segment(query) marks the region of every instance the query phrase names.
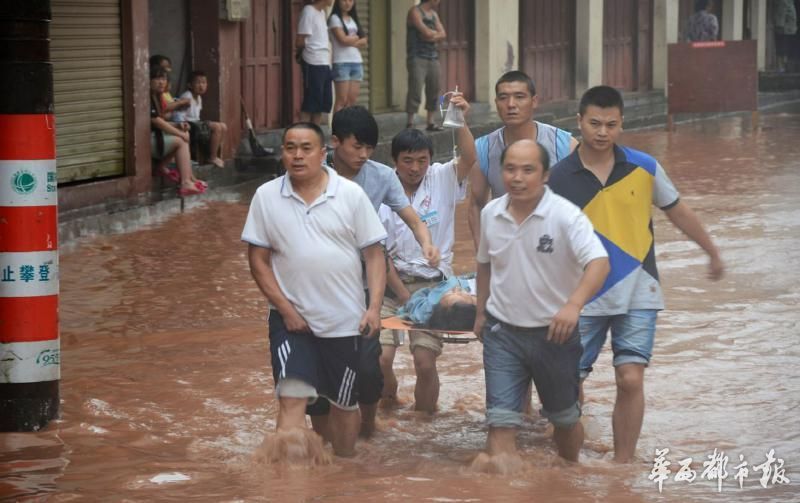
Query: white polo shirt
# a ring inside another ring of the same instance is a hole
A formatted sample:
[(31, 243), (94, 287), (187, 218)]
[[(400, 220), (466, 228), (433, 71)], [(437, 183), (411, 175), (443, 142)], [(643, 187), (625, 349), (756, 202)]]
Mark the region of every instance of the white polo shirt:
[(466, 179), (461, 183), (457, 182), (456, 161), (452, 160), (444, 164), (438, 163), (431, 165), (412, 198), (412, 207), (429, 228), (433, 244), (440, 250), (441, 260), (438, 270), (429, 266), (411, 230), (398, 215), (385, 206), (380, 207), (379, 214), (388, 234), (386, 245), (388, 253), (392, 257), (395, 266), (400, 273), (423, 278), (433, 278), (442, 274), (447, 277), (453, 276), (452, 266), (453, 256), (455, 208), (457, 203), (466, 197)]
[(270, 249), (272, 253), (272, 268), (282, 292), (304, 318), (316, 336), (330, 338), (357, 335), (359, 322), (365, 311), (365, 298), (361, 274), (360, 250), (386, 239), (386, 233), (369, 200), (360, 186), (339, 176), (334, 170), (324, 167), (329, 176), (327, 189), (309, 206), (293, 190), (289, 176), (283, 176), (261, 185), (253, 197), (241, 239), (253, 245)]
[(549, 325), (553, 316), (563, 307), (580, 282), (585, 267), (591, 260), (608, 256), (588, 218), (577, 206), (545, 187), (544, 195), (534, 211), (519, 226), (508, 211), (509, 198), (507, 194), (488, 203), (481, 213), (481, 236), (477, 257), (478, 263), (491, 263), (490, 293), (486, 308), (492, 316), (509, 324), (522, 327), (543, 327)]
[(326, 11), (316, 9), (312, 4), (308, 4), (302, 9), (298, 25), (297, 34), (306, 36), (302, 57), (305, 62), (311, 65), (330, 65), (329, 39), (326, 15)]

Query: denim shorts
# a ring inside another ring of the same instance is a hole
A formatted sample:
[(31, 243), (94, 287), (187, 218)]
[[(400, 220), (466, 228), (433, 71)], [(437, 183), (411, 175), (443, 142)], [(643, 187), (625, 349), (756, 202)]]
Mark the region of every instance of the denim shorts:
[(523, 423), (523, 412), (526, 405), (529, 386), (532, 379), (543, 407), (540, 412), (556, 427), (568, 428), (578, 422), (581, 414), (578, 399), (579, 382), (578, 367), (582, 352), (579, 336), (577, 330), (563, 345), (547, 341), (547, 327), (523, 329), (512, 327), (487, 315), (487, 322), (483, 330), (483, 355), (486, 385), (486, 396), (487, 424), (491, 427), (520, 427)]
[(632, 363), (648, 365), (651, 359), (656, 326), (657, 310), (647, 309), (643, 310), (631, 310), (624, 314), (608, 316), (581, 316), (579, 324), (583, 354), (580, 365), (580, 374), (582, 379), (588, 376), (606, 340), (608, 331), (611, 330), (611, 340), (613, 355), (613, 363), (615, 367), (625, 364)]
[(352, 63), (346, 62), (344, 63), (333, 63), (332, 67), (333, 75), (333, 79), (335, 82), (348, 81), (362, 81), (364, 75), (362, 63)]

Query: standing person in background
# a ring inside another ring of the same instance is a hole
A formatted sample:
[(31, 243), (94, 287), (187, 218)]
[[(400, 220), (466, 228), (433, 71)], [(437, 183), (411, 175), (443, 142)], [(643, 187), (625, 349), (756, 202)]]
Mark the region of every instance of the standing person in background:
[(713, 7), (713, 0), (694, 0), (695, 12), (689, 18), (687, 28), (687, 39), (689, 42), (708, 41), (718, 40), (719, 27), (717, 18), (711, 11)]
[(407, 60), (408, 80), (406, 106), (407, 118), (406, 128), (413, 128), (414, 118), (420, 104), (422, 87), (425, 86), (425, 108), (427, 112), (427, 131), (438, 131), (444, 129), (434, 124), (434, 118), (439, 92), (439, 66), (437, 42), (446, 38), (446, 33), (435, 10), (438, 6), (441, 0), (421, 0), (420, 4), (409, 8), (407, 19)]
[(363, 61), (360, 49), (367, 47), (367, 37), (360, 24), (354, 0), (336, 0), (327, 24), (330, 28), (333, 51), (333, 77), (336, 96), (335, 95), (334, 113), (344, 108), (355, 104), (359, 94), (360, 84), (363, 79)]
[(332, 5), (333, 0), (317, 0), (303, 7), (300, 17), (295, 43), (296, 48), (302, 51), (300, 62), (303, 76), (303, 98), (300, 115), (301, 121), (309, 121), (319, 125), (322, 120), (322, 113), (330, 113), (333, 100), (331, 87), (332, 75), (330, 64), (330, 57), (328, 31), (325, 10)]

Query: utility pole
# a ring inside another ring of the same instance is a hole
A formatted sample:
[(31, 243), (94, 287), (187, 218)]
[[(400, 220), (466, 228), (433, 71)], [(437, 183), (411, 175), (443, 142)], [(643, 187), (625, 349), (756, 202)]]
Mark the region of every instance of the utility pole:
[(37, 431), (59, 415), (60, 351), (58, 321), (58, 262), (57, 187), (52, 68), (49, 51), (50, 0), (0, 1), (0, 431)]

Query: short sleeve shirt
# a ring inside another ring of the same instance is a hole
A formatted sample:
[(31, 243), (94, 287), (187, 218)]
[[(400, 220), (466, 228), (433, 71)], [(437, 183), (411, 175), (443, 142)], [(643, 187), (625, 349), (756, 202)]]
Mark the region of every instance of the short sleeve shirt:
[(687, 25), (687, 37), (688, 41), (712, 41), (717, 39), (719, 27), (717, 17), (711, 13), (704, 10), (696, 12), (690, 16)]
[[(480, 170), (491, 189), (492, 198), (500, 197), (506, 193), (502, 178), (502, 172), (500, 160), (502, 153), (506, 146), (504, 135), (505, 126), (504, 126), (475, 140), (476, 151)], [(552, 165), (569, 155), (572, 136), (569, 132), (545, 123), (534, 121), (537, 126), (537, 134), (536, 141), (544, 147), (548, 154)]]
[(183, 122), (187, 121), (192, 122), (201, 120), (200, 119), (202, 108), (202, 96), (194, 97), (191, 91), (188, 90), (181, 94), (179, 99), (190, 99), (190, 105), (188, 108), (180, 110), (175, 110), (173, 113), (172, 122)]
[(325, 12), (317, 9), (310, 4), (305, 6), (301, 12), (299, 21), (297, 35), (306, 35), (305, 45), (302, 56), (304, 61), (311, 65), (330, 65), (329, 42), (328, 31)]
[(292, 190), (290, 177), (284, 176), (266, 183), (259, 188), (253, 197), (241, 239), (253, 245), (270, 249), (272, 269), (282, 292), (304, 318), (315, 335), (328, 338), (358, 335), (358, 325), (365, 310), (365, 298), (361, 274), (361, 249), (384, 240), (386, 233), (363, 190), (356, 184), (339, 176), (332, 169), (326, 168), (329, 178), (326, 191), (309, 206)]
[(466, 181), (458, 182), (454, 160), (443, 164), (437, 163), (431, 165), (412, 198), (412, 206), (422, 220), (429, 228), (433, 244), (439, 248), (441, 259), (439, 268), (435, 269), (429, 266), (411, 230), (402, 221), (398, 216), (385, 207), (380, 208), (380, 215), (388, 234), (386, 246), (395, 266), (400, 273), (421, 278), (433, 278), (442, 274), (447, 278), (453, 274), (452, 269), (454, 234), (455, 208), (457, 203), (466, 197)]
[(341, 18), (337, 15), (331, 15), (328, 21), (328, 26), (331, 31), (330, 35), (333, 52), (332, 63), (362, 63), (362, 56), (360, 51), (357, 47), (345, 45), (340, 43), (333, 32), (334, 28), (343, 28), (346, 26), (346, 35), (350, 35), (357, 34), (358, 27), (355, 21), (351, 17), (343, 23)]
[(633, 309), (664, 309), (664, 304), (656, 265), (652, 219), (652, 206), (665, 210), (679, 203), (679, 193), (661, 165), (648, 154), (624, 146), (614, 146), (615, 164), (604, 186), (595, 175), (583, 166), (577, 148), (568, 158), (552, 167), (548, 183), (551, 189), (580, 207), (591, 221), (598, 236), (608, 252), (611, 271), (601, 289), (584, 309), (583, 315), (596, 316), (623, 314)]
[(411, 204), (406, 194), (398, 177), (393, 169), (376, 161), (368, 160), (361, 168), (352, 180), (361, 187), (367, 195), (376, 211), (377, 212), (381, 204), (386, 204), (392, 211), (397, 212), (407, 207)]

